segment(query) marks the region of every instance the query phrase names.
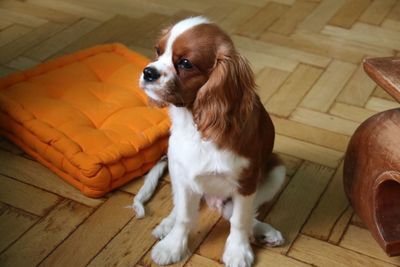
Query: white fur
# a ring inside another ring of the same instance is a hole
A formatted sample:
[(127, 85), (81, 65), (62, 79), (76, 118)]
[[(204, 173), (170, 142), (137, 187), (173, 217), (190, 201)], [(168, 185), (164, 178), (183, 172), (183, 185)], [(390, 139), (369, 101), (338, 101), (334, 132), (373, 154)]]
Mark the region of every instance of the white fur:
[[(256, 211), (262, 204), (271, 201), (276, 194), (282, 187), (286, 179), (286, 169), (284, 165), (279, 165), (272, 169), (263, 183), (258, 186), (255, 197), (253, 202), (253, 206)], [(256, 242), (260, 244), (264, 244), (273, 247), (282, 245), (285, 241), (281, 233), (270, 225), (253, 218), (253, 224), (252, 228), (253, 232), (253, 236)], [(233, 204), (231, 200), (224, 205), (222, 210), (222, 214), (224, 218), (229, 220), (231, 218), (233, 211)]]
[(249, 162), (247, 159), (227, 150), (221, 150), (211, 141), (203, 140), (194, 123), (192, 115), (186, 108), (179, 108), (171, 105), (170, 110), (170, 114), (172, 121), (171, 135), (169, 141), (169, 151), (168, 149), (170, 171), (179, 173), (175, 179), (189, 187), (195, 192), (202, 194), (215, 195), (221, 197), (227, 197), (232, 195), (236, 190), (238, 186), (238, 178), (242, 170), (248, 166)]
[(133, 202), (133, 208), (136, 214), (136, 218), (143, 218), (145, 214), (143, 203), (147, 202), (153, 194), (157, 186), (159, 179), (164, 172), (167, 166), (167, 162), (164, 156), (149, 172), (145, 178), (144, 184), (136, 195)]
[(227, 240), (223, 256), (223, 261), (227, 267), (246, 267), (252, 265), (254, 258), (252, 250), (249, 242), (249, 238), (252, 234), (252, 222), (255, 212), (253, 204), (255, 193), (246, 197), (239, 194), (234, 194), (232, 198), (233, 206), (232, 214), (230, 218), (231, 227), (230, 229), (230, 233)]
[[(252, 233), (252, 237), (254, 241), (258, 244), (264, 244), (273, 247), (282, 245), (285, 241), (280, 231), (277, 230), (270, 225), (264, 222), (260, 221), (253, 217)], [(230, 220), (233, 210), (233, 204), (231, 200), (223, 206), (222, 210), (222, 214), (225, 219)], [(258, 195), (260, 191), (257, 191), (256, 195)], [(253, 201), (253, 208), (254, 206), (255, 203)]]
[(286, 180), (286, 169), (284, 165), (280, 165), (275, 167), (268, 173), (268, 177), (264, 180), (264, 182), (259, 185), (257, 189), (257, 193), (254, 202), (254, 206), (258, 208), (260, 206), (263, 204), (272, 200), (276, 194), (282, 187)]
[(161, 223), (154, 229), (152, 233), (154, 237), (159, 238), (157, 239), (162, 239), (170, 232), (173, 227), (175, 223), (176, 217), (176, 212), (174, 207), (173, 209), (169, 215), (161, 221)]

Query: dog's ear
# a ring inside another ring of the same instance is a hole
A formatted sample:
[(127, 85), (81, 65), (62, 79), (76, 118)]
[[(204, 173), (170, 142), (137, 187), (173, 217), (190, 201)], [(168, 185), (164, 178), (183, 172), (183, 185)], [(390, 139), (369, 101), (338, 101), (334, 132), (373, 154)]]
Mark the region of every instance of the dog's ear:
[(240, 55), (235, 50), (218, 56), (214, 67), (207, 82), (200, 88), (193, 105), (194, 120), (197, 125), (198, 130), (202, 133), (203, 138), (223, 141), (224, 136), (227, 132), (231, 136), (237, 136), (234, 134), (240, 132), (253, 108), (255, 100), (255, 86), (254, 75), (247, 60)]

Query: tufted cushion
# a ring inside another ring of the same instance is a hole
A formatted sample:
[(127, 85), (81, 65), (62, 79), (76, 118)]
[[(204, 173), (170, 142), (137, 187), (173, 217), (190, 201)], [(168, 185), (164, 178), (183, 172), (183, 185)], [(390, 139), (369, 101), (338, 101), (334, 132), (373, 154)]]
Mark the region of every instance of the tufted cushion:
[(148, 60), (142, 56), (129, 50), (120, 43), (95, 47), (42, 64), (30, 70), (10, 75), (0, 79), (0, 133), (14, 142), (32, 156), (90, 197), (99, 197), (148, 171), (153, 165), (166, 151), (168, 134), (170, 123), (165, 111), (147, 106), (147, 98), (138, 87), (138, 78)]

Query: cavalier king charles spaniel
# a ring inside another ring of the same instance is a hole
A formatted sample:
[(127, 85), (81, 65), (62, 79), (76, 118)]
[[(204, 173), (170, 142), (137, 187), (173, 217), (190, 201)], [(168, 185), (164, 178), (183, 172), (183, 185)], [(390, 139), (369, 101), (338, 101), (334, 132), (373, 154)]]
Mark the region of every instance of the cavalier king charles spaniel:
[[(285, 168), (276, 155), (272, 153), (274, 142), (274, 125), (256, 93), (254, 76), (247, 60), (238, 53), (230, 37), (217, 26), (203, 17), (193, 17), (181, 21), (164, 31), (156, 46), (156, 59), (144, 69), (140, 79), (140, 85), (148, 96), (150, 101), (161, 107), (168, 106), (172, 124), (168, 153), (168, 166), (172, 183), (174, 207), (170, 214), (154, 229), (153, 235), (161, 240), (152, 249), (152, 258), (157, 264), (164, 265), (175, 263), (184, 258), (188, 252), (188, 234), (195, 225), (198, 213), (200, 200), (204, 197), (209, 205), (218, 208), (224, 217), (230, 221), (230, 233), (227, 239), (222, 259), (227, 267), (244, 267), (251, 266), (254, 258), (250, 242), (252, 238), (267, 245), (274, 246), (282, 245), (284, 240), (280, 232), (269, 225), (256, 219), (257, 209), (264, 203), (271, 200), (285, 183)], [(156, 166), (152, 187), (160, 173), (160, 166)]]

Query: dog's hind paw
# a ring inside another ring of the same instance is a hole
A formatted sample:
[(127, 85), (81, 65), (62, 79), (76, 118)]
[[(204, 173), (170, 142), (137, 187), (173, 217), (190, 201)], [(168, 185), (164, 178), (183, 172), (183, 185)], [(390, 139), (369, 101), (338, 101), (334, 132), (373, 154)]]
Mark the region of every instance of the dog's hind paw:
[(263, 245), (274, 247), (283, 245), (285, 242), (285, 240), (283, 236), (280, 231), (277, 230), (268, 224), (262, 222), (258, 222), (254, 225), (253, 229), (253, 233), (255, 241), (259, 244), (265, 244)]

